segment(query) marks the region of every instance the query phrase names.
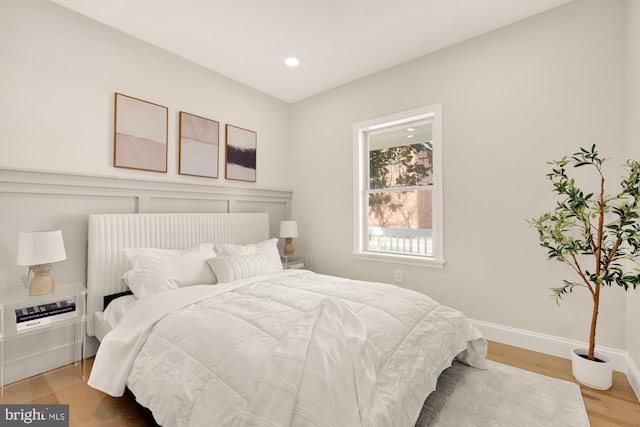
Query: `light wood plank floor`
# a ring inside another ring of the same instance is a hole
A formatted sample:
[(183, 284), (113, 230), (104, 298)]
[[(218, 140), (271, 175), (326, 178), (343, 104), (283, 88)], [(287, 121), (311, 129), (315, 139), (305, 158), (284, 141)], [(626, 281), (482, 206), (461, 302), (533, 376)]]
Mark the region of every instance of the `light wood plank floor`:
[[(134, 397), (128, 391), (123, 398), (112, 398), (88, 386), (81, 378), (80, 366), (67, 366), (7, 386), (1, 403), (20, 403), (51, 404), (62, 403), (70, 405), (70, 427), (157, 426), (149, 412), (137, 404)], [(640, 405), (625, 375), (615, 371), (612, 390), (599, 391), (580, 386), (592, 427), (631, 426), (640, 426)], [(571, 374), (570, 360), (546, 355), (490, 341), (488, 358), (495, 361), (560, 379), (575, 382)], [(85, 369), (90, 372), (93, 360), (88, 358)]]

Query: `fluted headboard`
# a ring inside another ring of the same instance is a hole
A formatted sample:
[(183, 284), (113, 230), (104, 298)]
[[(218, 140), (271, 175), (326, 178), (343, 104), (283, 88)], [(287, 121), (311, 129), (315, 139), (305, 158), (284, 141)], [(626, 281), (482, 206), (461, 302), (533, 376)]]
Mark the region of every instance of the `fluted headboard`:
[(87, 278), (88, 297), (87, 304), (87, 331), (90, 336), (94, 336), (94, 312), (103, 310), (103, 296), (126, 291), (126, 286), (120, 278), (131, 267), (122, 249), (132, 247), (149, 247), (169, 249), (183, 249), (196, 246), (202, 243), (228, 243), (243, 244), (259, 242), (269, 238), (269, 218), (267, 213), (194, 213), (192, 214), (102, 214), (89, 216), (88, 231), (88, 255)]

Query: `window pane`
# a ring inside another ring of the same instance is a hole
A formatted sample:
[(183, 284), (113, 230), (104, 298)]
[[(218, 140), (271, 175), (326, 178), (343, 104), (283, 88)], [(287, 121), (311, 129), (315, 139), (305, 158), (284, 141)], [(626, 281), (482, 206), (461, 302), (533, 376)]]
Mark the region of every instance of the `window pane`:
[(377, 149), (369, 151), (369, 185), (371, 189), (377, 189), (429, 185), (433, 184), (432, 169), (432, 141), (417, 143)]
[(368, 229), (368, 238), (367, 243), (369, 251), (400, 253), (433, 256), (432, 239), (432, 193), (430, 189), (410, 191), (394, 191), (370, 193), (368, 197), (369, 208)]

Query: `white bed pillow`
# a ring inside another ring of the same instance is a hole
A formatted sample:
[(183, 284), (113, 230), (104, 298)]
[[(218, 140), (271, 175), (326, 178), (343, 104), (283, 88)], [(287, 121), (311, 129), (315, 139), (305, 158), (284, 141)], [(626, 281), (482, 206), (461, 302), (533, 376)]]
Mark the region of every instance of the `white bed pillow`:
[(236, 280), (248, 278), (270, 273), (272, 270), (267, 255), (263, 253), (259, 254), (234, 256), (222, 256), (209, 259), (206, 262), (217, 279), (217, 283), (227, 283)]
[(147, 297), (153, 294), (168, 291), (175, 288), (199, 284), (215, 284), (215, 277), (206, 264), (206, 260), (216, 256), (213, 244), (203, 244), (197, 247), (182, 250), (151, 248), (125, 248), (124, 252), (133, 267), (131, 271), (126, 273), (123, 278), (131, 290), (138, 299)]
[(216, 245), (216, 251), (219, 256), (239, 256), (259, 254), (265, 254), (268, 263), (272, 272), (284, 270), (283, 268), (277, 246), (278, 240), (276, 237), (259, 243), (243, 245), (229, 244), (220, 244)]
[(134, 270), (129, 270), (123, 274), (122, 278), (137, 300), (141, 300), (157, 294), (171, 291), (178, 288), (177, 284), (172, 280), (168, 279), (165, 277), (156, 275), (141, 273)]

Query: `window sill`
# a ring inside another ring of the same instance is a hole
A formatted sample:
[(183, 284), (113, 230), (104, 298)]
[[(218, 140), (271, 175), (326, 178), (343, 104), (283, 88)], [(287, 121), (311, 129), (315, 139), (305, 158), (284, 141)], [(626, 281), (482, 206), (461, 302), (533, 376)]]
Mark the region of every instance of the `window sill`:
[(443, 269), (447, 260), (398, 254), (382, 253), (362, 252), (360, 253), (353, 253), (353, 258), (357, 260), (377, 262), (385, 262), (397, 264), (402, 264), (423, 267)]

